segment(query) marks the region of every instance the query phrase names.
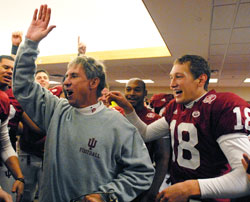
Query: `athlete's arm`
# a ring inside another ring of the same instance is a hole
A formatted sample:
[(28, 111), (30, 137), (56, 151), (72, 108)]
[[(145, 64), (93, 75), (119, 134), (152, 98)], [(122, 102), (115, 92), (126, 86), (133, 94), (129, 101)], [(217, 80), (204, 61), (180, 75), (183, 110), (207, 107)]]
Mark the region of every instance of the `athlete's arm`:
[(8, 127), (7, 128), (8, 123), (8, 119), (7, 118), (2, 124), (0, 120), (0, 144), (1, 142), (0, 147), (1, 156), (4, 162), (6, 162), (7, 159), (12, 156), (17, 156), (15, 151), (14, 150), (12, 146), (9, 138)]
[(201, 192), (201, 198), (234, 198), (249, 194), (250, 187), (250, 183), (247, 178), (246, 174), (241, 162), (242, 154), (245, 153), (250, 154), (250, 143), (246, 135), (242, 134), (227, 134), (229, 135), (224, 135), (220, 137), (217, 141), (225, 155), (232, 169), (230, 173), (224, 175), (216, 178), (206, 179), (198, 179)]
[(165, 119), (164, 117), (163, 117), (152, 123), (148, 125), (143, 122), (137, 115), (134, 109), (131, 113), (127, 114), (125, 114), (126, 118), (138, 129), (144, 141), (147, 142), (155, 140), (160, 138), (164, 136), (169, 136), (169, 125)]

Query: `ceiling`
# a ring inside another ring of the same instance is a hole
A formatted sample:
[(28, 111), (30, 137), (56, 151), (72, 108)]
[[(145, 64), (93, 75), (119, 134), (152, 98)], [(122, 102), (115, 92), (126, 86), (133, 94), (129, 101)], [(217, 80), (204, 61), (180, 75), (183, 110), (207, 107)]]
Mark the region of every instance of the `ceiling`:
[[(185, 54), (194, 54), (201, 55), (209, 61), (211, 68), (214, 72), (211, 77), (220, 79), (217, 84), (210, 84), (211, 87), (250, 87), (250, 83), (242, 83), (246, 77), (250, 78), (250, 0), (183, 0), (157, 0), (157, 2), (150, 0), (142, 0), (152, 18), (171, 54), (171, 57), (160, 57), (137, 59), (109, 60), (104, 61), (106, 68), (109, 86), (113, 88), (124, 86), (124, 84), (118, 84), (115, 80), (127, 79), (137, 77), (144, 79), (151, 79), (156, 82), (153, 84), (147, 84), (148, 87), (153, 88), (164, 87), (169, 86), (169, 80), (168, 75), (171, 69), (173, 61), (178, 57)], [(48, 70), (51, 75), (64, 74), (66, 70), (67, 63), (62, 63), (58, 64), (53, 64), (39, 65), (39, 68), (44, 68)], [(61, 77), (52, 77), (51, 80), (61, 81)]]

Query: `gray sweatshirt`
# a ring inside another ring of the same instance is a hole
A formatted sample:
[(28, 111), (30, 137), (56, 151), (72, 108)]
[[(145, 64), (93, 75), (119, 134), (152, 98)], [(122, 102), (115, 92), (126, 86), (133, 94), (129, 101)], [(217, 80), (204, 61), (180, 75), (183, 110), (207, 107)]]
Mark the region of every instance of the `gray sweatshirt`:
[(129, 202), (143, 191), (150, 187), (154, 173), (154, 169), (152, 165), (145, 145), (136, 128), (129, 123), (120, 113), (107, 108), (100, 103), (97, 104), (97, 110), (93, 113), (86, 113), (86, 109), (80, 109), (72, 107), (66, 99), (60, 99), (53, 95), (34, 81), (34, 75), (36, 68), (35, 61), (38, 54), (38, 43), (30, 40), (26, 39), (24, 45), (20, 47), (19, 51), (16, 58), (13, 80), (13, 87), (14, 95), (25, 111), (40, 128), (46, 131), (47, 137), (45, 145), (44, 168), (44, 173), (39, 202), (68, 202), (72, 199), (81, 195), (101, 191), (105, 191), (113, 190), (119, 201)]

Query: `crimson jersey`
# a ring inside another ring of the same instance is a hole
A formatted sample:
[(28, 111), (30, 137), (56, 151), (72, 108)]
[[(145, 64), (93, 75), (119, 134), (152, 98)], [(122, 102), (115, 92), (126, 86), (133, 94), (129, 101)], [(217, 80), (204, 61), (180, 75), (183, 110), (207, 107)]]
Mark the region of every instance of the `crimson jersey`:
[(8, 125), (9, 129), (9, 133), (11, 142), (14, 149), (16, 148), (16, 134), (18, 130), (18, 125), (20, 120), (21, 121), (23, 111), (20, 105), (16, 99), (15, 98), (13, 94), (13, 92), (11, 88), (10, 88), (4, 92), (8, 95), (10, 102), (10, 109), (9, 120), (10, 118)]
[(174, 183), (181, 182), (190, 179), (195, 179), (210, 178), (220, 176), (226, 168), (227, 160), (219, 146), (216, 140), (223, 135), (238, 133), (244, 135), (249, 135), (250, 131), (250, 109), (248, 103), (233, 93), (216, 93), (213, 89), (197, 102), (193, 106), (191, 109), (186, 108), (181, 104), (177, 104), (175, 100), (171, 101), (166, 110), (166, 114), (165, 118), (170, 126), (171, 140), (173, 151), (170, 171), (171, 175), (171, 182)]
[(10, 104), (9, 99), (6, 93), (0, 90), (0, 119), (2, 124), (7, 118), (8, 118), (10, 109)]
[(51, 94), (58, 96), (56, 97), (60, 97), (61, 94), (63, 90), (61, 85), (57, 85), (59, 86), (53, 86), (55, 87), (48, 89), (53, 93)]
[[(142, 121), (148, 125), (160, 118), (162, 117), (157, 114), (153, 112), (149, 109), (145, 107), (143, 109), (139, 111), (137, 109), (136, 112), (137, 114)], [(156, 140), (154, 141), (153, 141), (146, 143), (147, 148), (149, 152), (150, 157), (152, 161), (153, 163), (154, 161), (154, 152), (156, 148), (154, 146), (156, 145), (154, 144)]]

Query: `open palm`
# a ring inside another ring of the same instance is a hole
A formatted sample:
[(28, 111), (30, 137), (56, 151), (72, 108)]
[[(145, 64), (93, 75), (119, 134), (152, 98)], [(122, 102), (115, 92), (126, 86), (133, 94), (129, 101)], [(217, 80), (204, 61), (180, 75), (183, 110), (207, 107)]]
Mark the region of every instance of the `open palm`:
[[(38, 9), (35, 10), (31, 24), (27, 32), (26, 37), (27, 38), (31, 40), (39, 42), (41, 40), (48, 35), (48, 34), (55, 26), (53, 25), (48, 27), (48, 26), (50, 19), (51, 13), (51, 9), (46, 6), (48, 5), (41, 5), (40, 7), (39, 14), (38, 11)], [(38, 14), (38, 16), (37, 17), (37, 12)]]

